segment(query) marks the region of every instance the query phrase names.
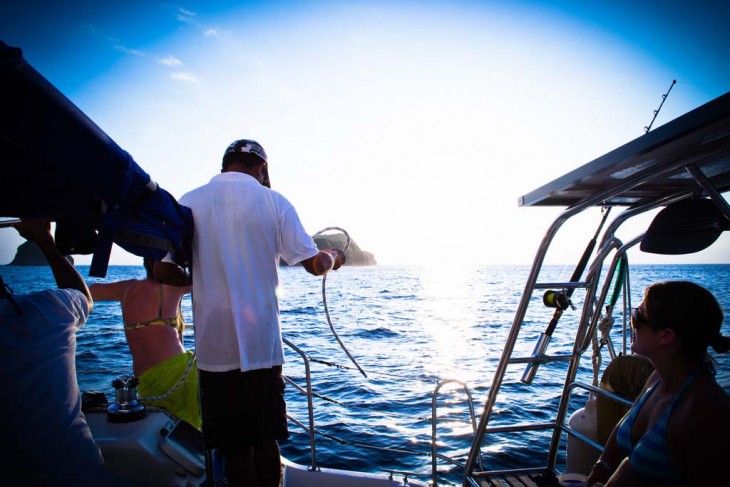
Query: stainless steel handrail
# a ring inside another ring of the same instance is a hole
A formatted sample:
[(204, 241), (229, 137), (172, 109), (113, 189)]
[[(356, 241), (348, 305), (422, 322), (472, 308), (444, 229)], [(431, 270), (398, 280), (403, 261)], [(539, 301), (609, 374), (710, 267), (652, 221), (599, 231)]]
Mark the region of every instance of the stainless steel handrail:
[(582, 207), (579, 206), (567, 209), (554, 220), (544, 236), (532, 265), (527, 281), (503, 350), (502, 356), (495, 371), (491, 387), (478, 424), (474, 442), (471, 447), (465, 468), (465, 482), (470, 481), (469, 477), (472, 473), (478, 457), (480, 457), (481, 446), (486, 428), (490, 418), (510, 358), (513, 350), (540, 271), (550, 244), (558, 230), (567, 219), (582, 211)]
[(569, 281), (565, 282), (549, 282), (535, 283), (533, 289), (538, 289), (565, 288), (566, 289), (573, 288), (575, 289), (588, 287), (590, 283), (587, 281), (582, 281), (572, 282)]
[[(468, 477), (472, 474), (485, 434), (491, 430), (487, 426), (508, 365), (515, 363), (523, 363), (564, 360), (570, 363), (566, 381), (571, 383), (576, 376), (581, 355), (580, 348), (574, 349), (573, 354), (565, 356), (542, 356), (526, 358), (513, 358), (512, 354), (530, 301), (535, 290), (545, 287), (547, 283), (536, 283), (548, 249), (558, 231), (567, 220), (602, 201), (603, 197), (594, 195), (564, 210), (553, 222), (546, 232), (536, 254), (499, 363), (494, 374), (493, 382), (482, 413), (475, 437), (475, 442), (470, 451), (465, 470), (465, 484), (469, 481)], [(638, 206), (626, 209), (611, 222), (604, 231), (598, 256), (593, 264), (585, 281), (578, 283), (570, 283), (572, 287), (587, 288), (586, 296), (578, 327), (576, 338), (584, 336), (590, 329), (595, 330), (596, 323), (591, 323), (588, 318), (594, 315), (594, 306), (598, 308), (603, 304), (594, 301), (603, 259), (607, 258), (608, 252), (600, 253), (605, 244), (615, 247), (620, 246), (620, 242), (614, 235), (617, 229), (629, 218), (674, 201), (688, 197), (691, 193), (686, 191)], [(548, 468), (555, 468), (559, 444), (560, 429), (555, 426), (548, 459)], [(561, 398), (556, 419), (556, 425), (565, 418), (567, 411), (564, 397)], [(630, 177), (620, 185), (624, 190), (640, 183), (642, 177)]]
[[(642, 235), (637, 236), (624, 246), (614, 233), (629, 219), (665, 204), (676, 201), (688, 196), (690, 192), (683, 192), (680, 194), (674, 195), (626, 209), (613, 220), (605, 229), (597, 255), (589, 268), (587, 280), (596, 284), (587, 288), (584, 305), (578, 327), (574, 349), (575, 360), (570, 362), (569, 368), (566, 374), (566, 382), (558, 409), (556, 423), (561, 424), (565, 419), (567, 412), (569, 393), (566, 386), (574, 380), (577, 374), (580, 359), (590, 343), (590, 338), (596, 331), (601, 309), (605, 301), (605, 294), (597, 303), (595, 298), (601, 271), (605, 260), (612, 249), (620, 245), (618, 251), (628, 249), (641, 241)], [(553, 434), (548, 459), (548, 468), (555, 469), (561, 434), (560, 428), (556, 428)], [(615, 269), (616, 260), (615, 259), (610, 270), (608, 280), (611, 280)]]
[(573, 359), (573, 355), (552, 355), (542, 354), (544, 355), (521, 357), (510, 358), (508, 362), (510, 364), (524, 364), (537, 363), (542, 364), (551, 362), (562, 361), (569, 361)]
[[(308, 432), (310, 437), (311, 461), (310, 469), (314, 471), (318, 470), (316, 455), (315, 430), (313, 408), (312, 393), (310, 364), (307, 355), (300, 349), (286, 338), (282, 337), (283, 342), (294, 351), (301, 356), (305, 366), (306, 386), (306, 390), (287, 377), (287, 382), (291, 384), (307, 396), (309, 424), (309, 428)], [(291, 419), (300, 426), (304, 427), (300, 422), (296, 420), (287, 413), (287, 417)]]
[[(659, 206), (656, 200), (648, 203), (627, 209), (617, 216), (605, 229), (598, 254), (590, 265), (587, 277), (594, 285), (587, 288), (584, 304), (576, 335), (573, 352), (575, 360), (571, 361), (566, 374), (566, 378), (557, 413), (556, 424), (562, 424), (566, 418), (570, 392), (567, 389), (568, 385), (576, 379), (580, 360), (590, 342), (589, 337), (596, 332), (600, 311), (605, 301), (596, 302), (596, 293), (603, 264), (611, 249), (619, 244), (620, 240), (615, 237), (615, 233), (623, 223), (635, 216), (642, 214)], [(553, 433), (548, 456), (548, 468), (555, 469), (562, 431), (557, 427)], [(641, 241), (642, 235), (640, 235), (620, 247), (627, 248), (637, 244)], [(677, 195), (661, 199), (665, 202), (676, 200)], [(609, 273), (611, 279), (615, 268), (614, 264)]]
[[(633, 402), (620, 396), (610, 392), (604, 389), (577, 381), (568, 385), (569, 394), (574, 389), (578, 388), (586, 390), (595, 395), (602, 396), (629, 407), (633, 404)], [(563, 422), (558, 424), (557, 426), (561, 431), (582, 441), (597, 449), (599, 451), (603, 451), (604, 447), (595, 441), (571, 427), (570, 425)]]
[[(439, 457), (451, 463), (463, 467), (465, 465), (452, 458), (437, 454), (437, 425), (438, 421), (437, 412), (437, 396), (441, 388), (446, 385), (452, 383), (460, 385), (466, 393), (469, 410), (470, 418), (472, 426), (472, 430), (476, 433), (476, 419), (471, 392), (467, 384), (462, 381), (454, 379), (444, 379), (438, 383), (432, 394), (432, 434), (431, 438), (432, 450), (432, 485), (435, 487), (437, 484), (437, 461)], [(479, 461), (479, 467), (483, 468), (480, 454)]]

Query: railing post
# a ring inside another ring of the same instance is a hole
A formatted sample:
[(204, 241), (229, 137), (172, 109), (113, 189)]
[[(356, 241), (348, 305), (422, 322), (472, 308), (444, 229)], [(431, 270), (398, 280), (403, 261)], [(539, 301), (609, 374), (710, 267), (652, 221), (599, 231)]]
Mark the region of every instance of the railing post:
[(309, 360), (305, 353), (295, 345), (285, 338), (282, 337), (283, 342), (302, 357), (305, 367), (306, 385), (306, 389), (305, 393), (307, 397), (309, 424), (310, 447), (311, 451), (311, 465), (310, 469), (314, 471), (318, 470), (316, 455), (315, 432), (312, 395), (311, 376)]
[[(467, 384), (461, 381), (454, 379), (445, 379), (438, 383), (432, 395), (432, 437), (431, 441), (432, 461), (432, 486), (437, 487), (437, 461), (436, 442), (437, 438), (436, 434), (437, 430), (437, 395), (440, 389), (445, 385), (449, 383), (455, 383), (460, 385), (464, 390), (467, 396), (468, 403), (472, 427), (472, 431), (476, 434), (477, 425), (471, 393)], [(479, 455), (478, 461), (480, 469), (484, 467), (482, 465), (481, 455)]]

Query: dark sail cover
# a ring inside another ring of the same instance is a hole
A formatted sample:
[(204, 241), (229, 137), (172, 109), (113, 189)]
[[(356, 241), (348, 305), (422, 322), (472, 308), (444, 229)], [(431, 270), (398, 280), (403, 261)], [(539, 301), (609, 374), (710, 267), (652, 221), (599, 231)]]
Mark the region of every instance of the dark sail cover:
[(24, 60), (20, 49), (11, 47), (0, 41), (0, 212), (1, 217), (50, 218), (56, 222), (56, 241), (60, 251), (69, 254), (93, 254), (90, 276), (105, 277), (112, 241), (133, 254), (159, 260), (170, 251), (179, 265), (190, 265), (193, 223), (191, 209), (178, 204), (174, 197), (158, 186), (138, 164), (77, 107)]

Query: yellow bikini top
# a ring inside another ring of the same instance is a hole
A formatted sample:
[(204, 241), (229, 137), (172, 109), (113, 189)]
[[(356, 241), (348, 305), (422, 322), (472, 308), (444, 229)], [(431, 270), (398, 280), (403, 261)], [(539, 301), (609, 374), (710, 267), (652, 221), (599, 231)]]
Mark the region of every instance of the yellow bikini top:
[(162, 313), (163, 295), (164, 289), (162, 284), (160, 284), (160, 292), (158, 317), (151, 320), (134, 323), (124, 324), (124, 330), (133, 330), (145, 328), (149, 326), (165, 326), (175, 328), (178, 332), (180, 339), (182, 340), (185, 325), (180, 306), (178, 308), (177, 316), (170, 318), (162, 318)]

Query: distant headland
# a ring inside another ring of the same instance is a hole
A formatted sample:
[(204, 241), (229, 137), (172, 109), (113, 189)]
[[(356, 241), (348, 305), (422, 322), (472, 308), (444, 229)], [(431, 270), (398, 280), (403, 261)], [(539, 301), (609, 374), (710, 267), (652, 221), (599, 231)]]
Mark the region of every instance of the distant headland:
[[(43, 254), (38, 245), (31, 241), (27, 241), (18, 246), (13, 260), (7, 265), (14, 266), (44, 266), (48, 265), (47, 259)], [(74, 260), (72, 256), (66, 256), (67, 260), (73, 264)]]
[[(349, 247), (345, 253), (346, 261), (345, 266), (372, 266), (377, 265), (376, 259), (372, 253), (362, 250), (355, 241), (351, 239)], [(320, 249), (334, 248), (343, 249), (346, 243), (346, 237), (342, 234), (333, 234), (331, 235), (321, 235), (314, 238), (316, 246)]]

